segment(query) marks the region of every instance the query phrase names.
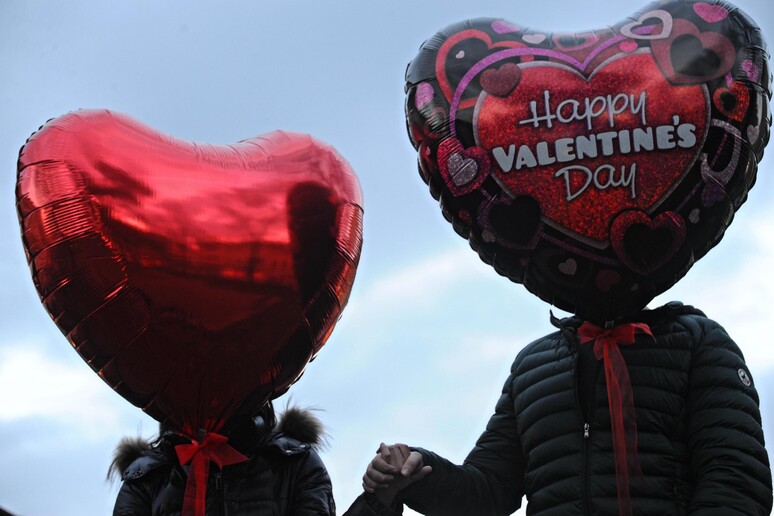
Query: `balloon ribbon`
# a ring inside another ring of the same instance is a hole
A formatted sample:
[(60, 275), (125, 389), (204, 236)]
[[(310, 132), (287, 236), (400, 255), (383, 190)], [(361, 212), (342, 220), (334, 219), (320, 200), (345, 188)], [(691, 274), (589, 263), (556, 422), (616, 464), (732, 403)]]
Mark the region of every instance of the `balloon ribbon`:
[(227, 443), (228, 437), (215, 433), (207, 433), (201, 443), (194, 441), (190, 444), (182, 444), (175, 447), (178, 458), (181, 465), (191, 463), (187, 480), (182, 513), (183, 516), (205, 516), (206, 491), (210, 462), (216, 463), (221, 469), (225, 466), (250, 460)]
[(585, 321), (578, 329), (578, 335), (582, 344), (594, 341), (594, 354), (597, 360), (603, 360), (608, 395), (615, 463), (619, 511), (620, 516), (628, 516), (632, 514), (632, 509), (629, 488), (629, 472), (642, 475), (637, 457), (637, 441), (636, 418), (632, 389), (627, 367), (618, 345), (629, 345), (634, 343), (637, 332), (653, 336), (649, 326), (643, 323), (628, 323), (608, 329), (604, 329)]

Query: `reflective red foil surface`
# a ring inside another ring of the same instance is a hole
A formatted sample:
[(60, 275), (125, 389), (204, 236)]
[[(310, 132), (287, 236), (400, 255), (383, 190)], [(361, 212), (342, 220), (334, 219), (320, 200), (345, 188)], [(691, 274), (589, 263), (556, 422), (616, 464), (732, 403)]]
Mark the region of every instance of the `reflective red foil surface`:
[(362, 245), (362, 198), (357, 178), (345, 160), (331, 147), (307, 135), (279, 131), (230, 145), (197, 144), (167, 137), (126, 116), (102, 110), (81, 110), (50, 121), (31, 137), (20, 152), (16, 198), (24, 245), (36, 288), (48, 312), (82, 358), (119, 394), (158, 420), (193, 438), (203, 431), (217, 431), (236, 411), (251, 413), (268, 400), (285, 392), (325, 343), (346, 304), (353, 283)]

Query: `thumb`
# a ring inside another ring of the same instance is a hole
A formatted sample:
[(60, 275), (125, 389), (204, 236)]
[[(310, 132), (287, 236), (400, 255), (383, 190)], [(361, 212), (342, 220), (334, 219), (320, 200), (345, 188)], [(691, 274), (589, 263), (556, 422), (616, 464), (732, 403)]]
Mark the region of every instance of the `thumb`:
[(423, 466), (420, 470), (414, 473), (411, 477), (412, 482), (420, 480), (427, 476), (428, 474), (432, 473), (432, 467), (430, 466)]

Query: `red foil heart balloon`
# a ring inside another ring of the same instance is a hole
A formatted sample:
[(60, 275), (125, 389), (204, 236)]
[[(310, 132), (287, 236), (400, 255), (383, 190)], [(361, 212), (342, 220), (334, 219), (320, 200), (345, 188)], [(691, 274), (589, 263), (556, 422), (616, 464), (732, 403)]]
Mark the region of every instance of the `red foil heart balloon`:
[(419, 155), (420, 174), (458, 234), (468, 239), (485, 262), (548, 302), (599, 323), (628, 316), (674, 284), (701, 257), (719, 241), (755, 179), (757, 166), (769, 137), (771, 92), (768, 58), (760, 31), (748, 17), (728, 3), (662, 0), (614, 26), (582, 34), (556, 34), (526, 29), (501, 19), (472, 19), (451, 26), (426, 41), (406, 71), (406, 116), (409, 136)]
[(190, 143), (165, 136), (122, 114), (86, 109), (47, 122), (22, 148), (18, 162), (17, 205), (24, 245), (35, 285), (47, 310), (82, 358), (118, 393), (156, 419), (192, 438), (218, 430), (235, 413), (252, 413), (270, 399), (285, 392), (324, 345), (348, 300), (362, 246), (362, 199), (357, 178), (345, 160), (333, 148), (306, 135), (276, 132), (225, 146)]

